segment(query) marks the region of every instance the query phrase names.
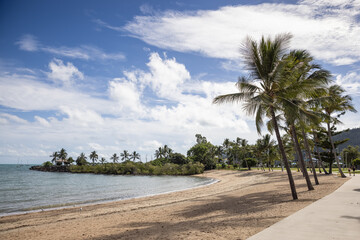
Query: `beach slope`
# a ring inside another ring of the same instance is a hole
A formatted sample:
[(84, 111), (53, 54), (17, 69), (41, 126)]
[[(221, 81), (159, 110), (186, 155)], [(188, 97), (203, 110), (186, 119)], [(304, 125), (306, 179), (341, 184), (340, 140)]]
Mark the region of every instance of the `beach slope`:
[(216, 178), (219, 182), (206, 186), (179, 192), (102, 204), (71, 208), (19, 215), (0, 217), (0, 239), (245, 239), (255, 234), (286, 217), (334, 191), (346, 181), (333, 175), (328, 176), (320, 174), (319, 179), (320, 185), (315, 187), (315, 191), (308, 191), (305, 182), (300, 173), (293, 173), (299, 197), (299, 200), (293, 201), (291, 195), (286, 172), (265, 172), (254, 170), (246, 172), (219, 170), (205, 172), (198, 176)]

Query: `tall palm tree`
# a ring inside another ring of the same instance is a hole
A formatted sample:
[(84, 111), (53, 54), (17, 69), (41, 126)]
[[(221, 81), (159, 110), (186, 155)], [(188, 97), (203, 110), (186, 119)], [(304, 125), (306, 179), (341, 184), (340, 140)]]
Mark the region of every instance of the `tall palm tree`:
[(173, 151), (173, 150), (166, 145), (164, 145), (163, 150), (164, 157), (168, 159)]
[(268, 39), (262, 38), (259, 43), (249, 38), (246, 41), (242, 49), (242, 54), (250, 74), (250, 78), (241, 77), (236, 85), (239, 91), (238, 93), (224, 95), (218, 96), (214, 99), (214, 103), (237, 102), (244, 101), (243, 109), (250, 115), (255, 115), (255, 121), (257, 130), (260, 135), (264, 116), (266, 116), (272, 120), (274, 129), (283, 161), (287, 172), (290, 187), (293, 199), (298, 199), (297, 195), (295, 185), (287, 157), (285, 153), (276, 117), (276, 113), (279, 109), (277, 102), (277, 98), (279, 94), (283, 90), (280, 83), (283, 65), (281, 60), (284, 56), (291, 38), (291, 34), (284, 34), (276, 36), (273, 40), (269, 38)]
[(88, 158), (86, 157), (85, 153), (82, 152), (77, 158), (76, 160), (76, 164), (79, 165), (86, 165), (87, 163), (86, 159)]
[(58, 159), (62, 162), (60, 163), (64, 163), (66, 161), (67, 157), (67, 153), (65, 149), (63, 147), (59, 152), (59, 154)]
[(331, 144), (333, 154), (335, 159), (336, 159), (339, 172), (344, 179), (347, 176), (342, 172), (338, 156), (337, 157), (336, 151), (332, 137), (331, 132), (331, 122), (341, 122), (336, 118), (332, 118), (332, 114), (341, 112), (338, 117), (343, 114), (347, 111), (357, 112), (351, 103), (352, 99), (349, 95), (343, 95), (345, 90), (338, 85), (332, 85), (326, 89), (326, 94), (328, 97), (321, 104), (322, 107), (325, 113), (328, 117), (326, 121), (327, 127), (327, 132), (330, 144)]
[(98, 157), (98, 155), (95, 150), (92, 152), (91, 153), (89, 156), (90, 160), (92, 160), (94, 166), (96, 161), (97, 161)]
[(107, 161), (106, 160), (103, 156), (100, 160), (101, 164), (103, 164)]
[(155, 152), (154, 156), (155, 156), (156, 159), (164, 157), (163, 156), (163, 151), (161, 147), (159, 147)]
[(140, 154), (135, 151), (134, 150), (132, 154), (130, 154), (130, 159), (132, 159), (133, 161), (137, 161), (135, 160), (140, 159)]
[(129, 160), (130, 154), (127, 150), (124, 150), (123, 153), (120, 154), (121, 158), (122, 161), (126, 161)]
[(57, 159), (58, 161), (59, 153), (58, 152), (54, 152), (49, 156), (53, 158), (52, 159), (51, 161), (54, 163), (56, 163)]
[(119, 158), (120, 157), (116, 155), (118, 154), (114, 153), (110, 158), (113, 162), (114, 163), (118, 162)]
[(324, 70), (318, 65), (312, 63), (313, 59), (307, 51), (303, 50), (293, 50), (284, 59), (284, 70), (282, 76), (283, 80), (281, 81), (283, 90), (278, 98), (284, 113), (287, 124), (289, 127), (294, 140), (295, 146), (302, 166), (303, 174), (306, 180), (309, 191), (314, 189), (309, 178), (299, 143), (296, 125), (297, 123), (299, 125), (304, 137), (304, 142), (307, 150), (312, 168), (315, 181), (318, 185), (318, 181), (307, 140), (304, 128), (304, 122), (314, 121), (318, 116), (305, 107), (312, 102), (318, 102), (317, 98), (320, 92), (324, 92), (324, 87), (328, 82), (330, 75), (328, 71)]

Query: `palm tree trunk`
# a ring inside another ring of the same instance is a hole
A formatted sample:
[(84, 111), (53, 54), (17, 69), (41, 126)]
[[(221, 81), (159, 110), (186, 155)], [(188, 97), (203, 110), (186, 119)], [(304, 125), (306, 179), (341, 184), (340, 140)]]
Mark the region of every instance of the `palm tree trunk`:
[(304, 172), (303, 173), (306, 180), (307, 186), (309, 191), (310, 190), (314, 190), (314, 189), (310, 180), (305, 164), (301, 150), (298, 140), (296, 131), (294, 126), (292, 124), (290, 127), (294, 137), (296, 148), (296, 149), (298, 153), (300, 158), (301, 164), (303, 167)]
[(296, 141), (294, 135), (291, 129), (290, 132), (293, 143), (294, 147), (293, 148), (295, 152), (297, 163), (298, 173), (299, 171), (299, 167), (302, 174), (304, 178), (305, 177), (304, 170), (304, 166), (300, 160), (300, 156), (298, 150), (297, 152)]
[(312, 158), (309, 146), (307, 139), (307, 137), (303, 127), (301, 128), (304, 141), (306, 150), (309, 158), (313, 174), (315, 182), (316, 185), (320, 185), (319, 184), (315, 168)]
[(291, 190), (293, 199), (294, 200), (298, 199), (294, 181), (292, 175), (288, 160), (286, 156), (282, 141), (282, 139), (281, 139), (278, 126), (273, 108), (271, 108), (272, 121), (273, 121), (274, 128), (276, 135), (278, 143), (278, 146), (284, 163), (287, 173)]
[(329, 174), (326, 170), (321, 159), (321, 157), (318, 146), (317, 144), (318, 140), (316, 136), (315, 132), (313, 129), (314, 141), (315, 145), (318, 156), (319, 164), (323, 169), (324, 173), (327, 175)]
[(336, 154), (336, 152), (334, 144), (332, 140), (330, 125), (330, 122), (327, 122), (328, 133), (329, 141), (330, 141), (333, 153), (334, 156), (337, 162), (338, 169), (340, 174), (342, 178), (346, 178), (346, 177), (341, 169), (339, 160)]

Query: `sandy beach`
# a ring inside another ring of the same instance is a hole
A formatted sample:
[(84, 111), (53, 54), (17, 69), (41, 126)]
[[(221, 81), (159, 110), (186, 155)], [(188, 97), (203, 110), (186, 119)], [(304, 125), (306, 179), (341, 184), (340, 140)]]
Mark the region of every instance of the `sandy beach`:
[(199, 188), (154, 196), (102, 204), (79, 207), (3, 217), (0, 218), (0, 239), (245, 239), (249, 237), (334, 191), (346, 181), (334, 175), (319, 175), (320, 185), (316, 186), (314, 191), (307, 191), (305, 181), (299, 173), (293, 172), (297, 189), (299, 200), (292, 201), (286, 172), (264, 172), (256, 170), (245, 172), (218, 170), (212, 170), (198, 176), (219, 179), (217, 183)]

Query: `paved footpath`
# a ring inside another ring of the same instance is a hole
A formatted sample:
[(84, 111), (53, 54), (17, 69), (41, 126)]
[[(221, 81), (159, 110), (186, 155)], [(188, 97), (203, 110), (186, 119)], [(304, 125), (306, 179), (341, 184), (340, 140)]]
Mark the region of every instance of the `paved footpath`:
[(332, 193), (278, 222), (268, 228), (247, 239), (249, 240), (283, 240), (328, 240), (332, 239), (341, 240), (355, 240), (360, 239), (360, 174), (352, 177), (339, 188)]

